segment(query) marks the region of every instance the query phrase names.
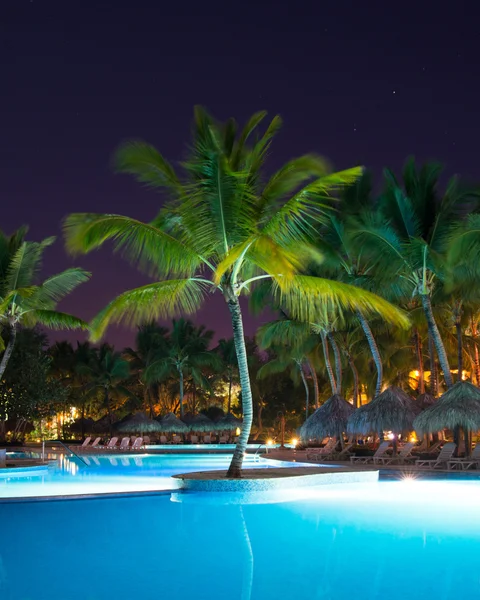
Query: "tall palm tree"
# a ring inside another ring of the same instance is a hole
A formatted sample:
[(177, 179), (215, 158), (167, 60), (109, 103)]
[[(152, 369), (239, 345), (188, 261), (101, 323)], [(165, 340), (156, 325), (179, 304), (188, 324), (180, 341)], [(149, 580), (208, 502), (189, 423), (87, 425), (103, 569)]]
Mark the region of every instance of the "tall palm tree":
[(147, 383), (161, 382), (170, 377), (178, 376), (179, 382), (179, 401), (181, 418), (184, 414), (184, 383), (186, 373), (190, 374), (198, 386), (205, 385), (205, 379), (202, 374), (202, 369), (209, 368), (221, 368), (221, 358), (216, 354), (208, 350), (213, 337), (214, 331), (206, 330), (204, 326), (196, 327), (192, 322), (182, 318), (173, 322), (171, 331), (167, 339), (167, 348), (154, 358), (145, 372), (145, 379)]
[(91, 323), (94, 339), (100, 339), (110, 323), (123, 322), (134, 324), (155, 318), (195, 313), (212, 292), (221, 293), (226, 303), (231, 317), (242, 392), (243, 426), (228, 472), (228, 477), (239, 477), (252, 423), (252, 399), (239, 296), (250, 293), (260, 281), (269, 280), (276, 296), (287, 296), (293, 317), (314, 311), (320, 299), (336, 306), (350, 307), (361, 305), (367, 310), (376, 310), (397, 319), (402, 319), (394, 308), (377, 297), (350, 286), (301, 274), (306, 255), (311, 257), (310, 234), (313, 224), (320, 222), (330, 209), (336, 191), (355, 180), (362, 171), (358, 168), (331, 174), (325, 161), (314, 155), (303, 156), (289, 162), (264, 183), (263, 166), (274, 136), (280, 127), (281, 119), (275, 116), (262, 134), (259, 128), (267, 113), (261, 112), (253, 115), (240, 131), (233, 119), (219, 125), (202, 108), (196, 108), (193, 136), (188, 157), (180, 175), (152, 145), (138, 141), (124, 143), (114, 156), (118, 171), (132, 174), (138, 181), (152, 188), (167, 190), (169, 201), (152, 222), (144, 223), (129, 217), (107, 214), (74, 214), (68, 217), (64, 226), (67, 248), (74, 253), (88, 253), (109, 240), (134, 262), (157, 278), (155, 282), (123, 293), (111, 302)]
[(447, 387), (451, 387), (453, 383), (448, 357), (432, 308), (432, 296), (435, 286), (441, 285), (444, 275), (446, 244), (452, 225), (462, 218), (478, 194), (477, 190), (463, 189), (455, 177), (449, 181), (443, 194), (439, 196), (438, 179), (442, 169), (439, 164), (429, 163), (418, 169), (411, 158), (406, 164), (403, 174), (403, 185), (390, 170), (385, 171), (387, 187), (376, 213), (364, 214), (356, 232), (357, 239), (361, 241), (364, 250), (369, 249), (377, 260), (378, 273), (390, 276), (400, 297), (417, 296), (420, 300), (444, 376)]
[(5, 349), (0, 365), (0, 378), (3, 376), (15, 344), (18, 326), (32, 327), (38, 324), (54, 329), (73, 329), (77, 328), (86, 329), (88, 325), (76, 317), (55, 310), (58, 302), (71, 292), (79, 285), (89, 279), (90, 274), (82, 269), (78, 268), (71, 268), (50, 277), (38, 283), (44, 250), (54, 242), (56, 238), (48, 238), (40, 243), (22, 241), (10, 255), (8, 260), (1, 259), (3, 274), (0, 279), (0, 325), (8, 336), (8, 343)]

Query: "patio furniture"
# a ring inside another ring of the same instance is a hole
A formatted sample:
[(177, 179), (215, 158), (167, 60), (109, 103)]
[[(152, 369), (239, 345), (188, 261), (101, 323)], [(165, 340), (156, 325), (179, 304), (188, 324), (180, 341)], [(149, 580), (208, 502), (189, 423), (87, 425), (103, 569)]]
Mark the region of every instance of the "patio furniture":
[(453, 458), (448, 461), (448, 469), (457, 470), (466, 470), (472, 468), (479, 468), (480, 464), (480, 443), (477, 443), (470, 457), (458, 458)]
[(108, 443), (105, 447), (105, 449), (110, 450), (115, 449), (118, 439), (118, 437), (114, 437), (110, 439)]
[(375, 462), (375, 460), (385, 455), (390, 445), (390, 441), (383, 441), (379, 446), (373, 456), (351, 456), (350, 459), (351, 462), (357, 464), (367, 464), (371, 462)]
[(395, 464), (403, 464), (410, 456), (414, 447), (414, 443), (409, 442), (404, 444), (399, 453), (396, 455), (374, 457), (374, 464), (388, 465)]
[(131, 450), (139, 450), (143, 447), (144, 443), (144, 441), (142, 437), (137, 437), (134, 441), (131, 447)]
[(326, 445), (320, 448), (311, 449), (307, 449), (306, 456), (308, 460), (317, 460), (320, 458), (330, 454), (333, 452), (337, 443), (337, 439), (331, 438), (327, 441)]
[(84, 449), (88, 447), (91, 440), (92, 439), (90, 435), (89, 437), (86, 438), (82, 444), (81, 443), (80, 449)]
[(128, 450), (130, 445), (130, 439), (129, 437), (126, 437), (122, 438), (119, 448), (119, 450)]
[(416, 466), (422, 468), (430, 468), (434, 469), (443, 467), (447, 469), (448, 467), (448, 463), (452, 458), (455, 451), (456, 447), (455, 443), (449, 442), (443, 446), (437, 458), (433, 459), (417, 459), (415, 463)]

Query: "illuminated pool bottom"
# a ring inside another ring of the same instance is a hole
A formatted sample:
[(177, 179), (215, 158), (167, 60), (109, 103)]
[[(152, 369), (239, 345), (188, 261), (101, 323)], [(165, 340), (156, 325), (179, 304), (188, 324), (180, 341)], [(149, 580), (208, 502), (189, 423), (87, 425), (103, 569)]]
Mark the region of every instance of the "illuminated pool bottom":
[[(180, 473), (207, 470), (222, 470), (228, 467), (232, 455), (218, 454), (179, 454), (99, 455), (91, 453), (80, 458), (72, 458), (61, 455), (57, 463), (46, 470), (29, 475), (0, 473), (0, 498), (30, 498), (34, 497), (80, 495), (170, 490), (178, 488), (179, 482), (171, 477)], [(248, 454), (244, 462), (245, 466), (251, 468), (263, 468), (287, 466), (298, 466), (298, 463), (271, 463)]]
[(117, 598), (196, 600), (277, 600), (283, 598), (309, 598), (317, 600), (399, 600), (425, 598), (444, 600), (479, 597), (480, 488), (478, 482), (436, 480), (344, 485), (312, 490), (307, 499), (260, 505), (227, 505), (220, 494), (217, 504), (172, 502), (169, 495), (91, 500), (1, 504), (2, 542), (0, 549), (0, 598), (4, 600), (101, 600)]

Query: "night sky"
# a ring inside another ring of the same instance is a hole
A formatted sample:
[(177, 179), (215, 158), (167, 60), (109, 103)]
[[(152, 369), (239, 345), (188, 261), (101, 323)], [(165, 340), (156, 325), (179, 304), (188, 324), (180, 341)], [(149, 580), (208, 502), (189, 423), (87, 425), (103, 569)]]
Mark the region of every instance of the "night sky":
[[(188, 140), (194, 104), (202, 104), (221, 120), (233, 115), (240, 122), (259, 109), (282, 115), (285, 125), (275, 144), (269, 165), (274, 169), (290, 158), (312, 151), (326, 155), (338, 169), (362, 164), (373, 170), (379, 181), (384, 165), (399, 170), (408, 155), (414, 154), (418, 160), (436, 159), (446, 164), (446, 174), (460, 173), (471, 180), (479, 180), (480, 102), (478, 4), (473, 2), (312, 1), (172, 2), (145, 0), (4, 0), (0, 1), (0, 175), (1, 227), (6, 233), (25, 223), (30, 225), (30, 240), (60, 234), (61, 218), (73, 211), (114, 212), (146, 220), (154, 216), (161, 200), (157, 193), (146, 191), (127, 176), (114, 175), (109, 165), (113, 149), (124, 139), (133, 137), (152, 142), (170, 161), (181, 160)], [(145, 279), (108, 249), (73, 260), (65, 255), (61, 238), (46, 254), (45, 273), (52, 273), (74, 264), (90, 269), (94, 277), (60, 306), (88, 320), (119, 292), (143, 283)], [(217, 330), (218, 337), (230, 335), (228, 312), (220, 296), (200, 312), (195, 319)], [(132, 342), (132, 331), (111, 328), (106, 339), (121, 346)], [(252, 334), (258, 321), (246, 318), (246, 334)]]

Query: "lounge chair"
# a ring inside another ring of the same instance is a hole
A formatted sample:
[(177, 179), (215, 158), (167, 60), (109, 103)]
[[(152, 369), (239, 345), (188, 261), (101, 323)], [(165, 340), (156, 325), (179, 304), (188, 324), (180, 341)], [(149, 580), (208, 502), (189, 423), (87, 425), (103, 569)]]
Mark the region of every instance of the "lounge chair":
[(199, 443), (199, 439), (197, 435), (191, 435), (190, 440), (192, 444), (197, 444)]
[(309, 460), (317, 460), (328, 455), (332, 454), (337, 444), (337, 440), (335, 438), (331, 438), (327, 441), (326, 445), (320, 448), (311, 449), (307, 449), (306, 454), (306, 458)]
[(354, 444), (352, 443), (347, 443), (342, 450), (338, 451), (339, 452), (334, 451), (329, 454), (324, 455), (323, 460), (333, 460), (344, 461), (348, 459), (351, 455), (350, 451)]
[(102, 446), (100, 445), (101, 439), (101, 437), (97, 437), (91, 445), (87, 447), (84, 448), (90, 450), (94, 449), (98, 449)]
[(460, 458), (453, 458), (448, 461), (448, 469), (459, 470), (466, 470), (472, 468), (479, 468), (480, 464), (480, 443), (477, 443), (470, 457)]
[(212, 439), (210, 435), (207, 435), (203, 436), (203, 441), (205, 444), (209, 444), (212, 443)]
[(426, 468), (430, 468), (434, 469), (443, 467), (448, 469), (448, 463), (452, 458), (455, 451), (456, 447), (455, 443), (449, 442), (444, 445), (436, 459), (417, 459), (415, 463), (416, 467)]
[(144, 441), (144, 445), (150, 445), (151, 443), (150, 437), (148, 436), (144, 436), (143, 441)]
[(367, 464), (371, 462), (375, 462), (375, 460), (385, 455), (390, 445), (390, 441), (383, 441), (379, 446), (373, 456), (350, 456), (350, 462), (358, 464)]
[(143, 437), (137, 437), (134, 441), (131, 447), (131, 450), (139, 450), (143, 448), (144, 444)]
[(89, 437), (86, 438), (82, 444), (81, 443), (80, 449), (84, 449), (88, 447), (91, 440), (92, 439), (90, 435)]
[(160, 444), (168, 444), (170, 443), (165, 435), (160, 435)]
[(119, 448), (119, 450), (128, 450), (130, 445), (130, 439), (129, 437), (126, 437), (122, 438)]
[(105, 447), (105, 449), (110, 450), (115, 449), (118, 439), (118, 437), (114, 437), (110, 439), (108, 443)]
[(414, 447), (414, 443), (408, 442), (403, 445), (399, 453), (395, 455), (374, 457), (373, 464), (391, 465), (389, 464), (402, 464), (409, 458)]
[(179, 435), (175, 434), (172, 439), (173, 443), (178, 444), (182, 443), (182, 439)]
[(222, 444), (226, 444), (228, 440), (228, 437), (224, 435), (225, 436), (220, 436), (219, 439), (219, 443)]

